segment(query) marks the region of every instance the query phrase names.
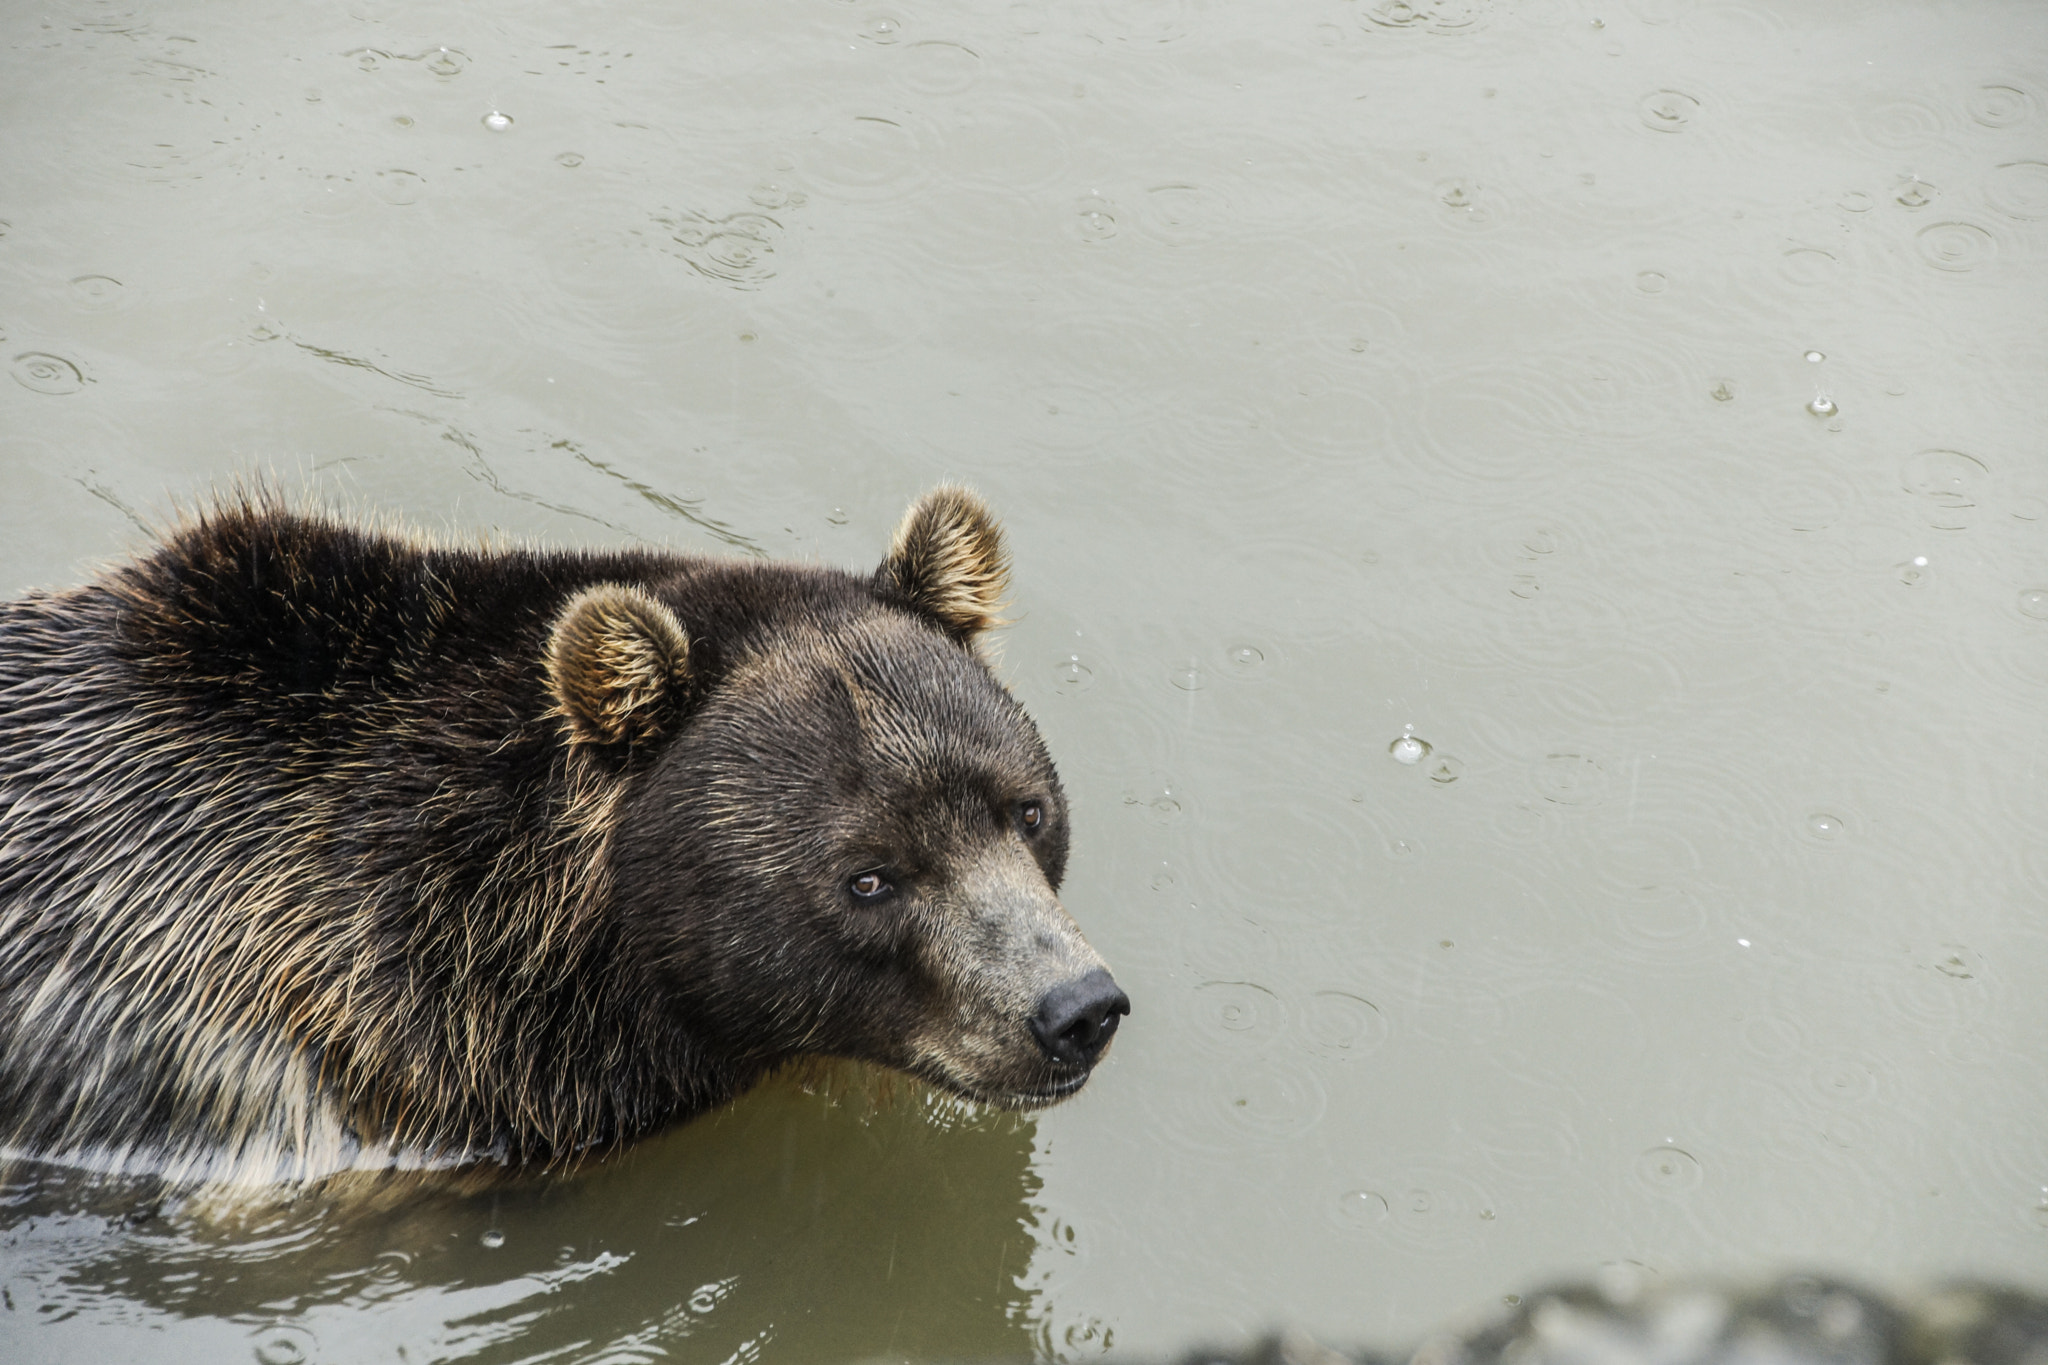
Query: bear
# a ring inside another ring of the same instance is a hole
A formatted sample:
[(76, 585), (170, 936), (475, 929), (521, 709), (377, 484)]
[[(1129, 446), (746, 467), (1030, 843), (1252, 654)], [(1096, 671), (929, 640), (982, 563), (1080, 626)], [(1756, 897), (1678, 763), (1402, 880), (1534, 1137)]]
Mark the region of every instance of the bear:
[(0, 1138), (9, 1152), (119, 1173), (246, 1188), (389, 1170), (561, 1170), (728, 1102), (777, 1068), (811, 1057), (871, 1062), (988, 1106), (1041, 1107), (1075, 1093), (1102, 1056), (1130, 1002), (1057, 898), (1069, 851), (1068, 805), (1040, 732), (983, 655), (1010, 573), (1000, 525), (975, 494), (945, 485), (912, 505), (875, 572), (639, 549), (604, 552), (449, 546), (286, 502), (267, 486), (221, 496), (88, 584), (0, 604)]

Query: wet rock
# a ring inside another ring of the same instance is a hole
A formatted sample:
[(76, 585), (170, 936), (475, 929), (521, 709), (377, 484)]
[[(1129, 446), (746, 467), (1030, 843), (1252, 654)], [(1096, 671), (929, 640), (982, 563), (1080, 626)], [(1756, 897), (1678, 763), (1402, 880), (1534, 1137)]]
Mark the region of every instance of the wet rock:
[(1198, 1350), (1180, 1357), (1177, 1365), (2048, 1365), (2048, 1297), (2008, 1287), (1964, 1283), (1890, 1297), (1842, 1281), (1812, 1276), (1789, 1276), (1757, 1289), (1739, 1290), (1707, 1283), (1654, 1284), (1622, 1271), (1592, 1283), (1564, 1285), (1526, 1296), (1509, 1314), (1472, 1330), (1432, 1336), (1410, 1353), (1333, 1348), (1298, 1333), (1278, 1333), (1244, 1350)]

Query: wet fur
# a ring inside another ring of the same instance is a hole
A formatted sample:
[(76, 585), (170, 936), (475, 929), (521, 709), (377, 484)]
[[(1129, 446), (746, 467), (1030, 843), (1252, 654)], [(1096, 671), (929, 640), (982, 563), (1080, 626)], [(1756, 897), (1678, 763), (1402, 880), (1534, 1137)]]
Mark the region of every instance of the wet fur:
[[(939, 867), (950, 828), (978, 848), (980, 782), (1059, 793), (1035, 730), (963, 646), (992, 619), (1006, 570), (994, 522), (971, 496), (948, 489), (917, 507), (873, 579), (820, 568), (647, 553), (589, 554), (435, 548), (242, 497), (192, 519), (152, 553), (81, 587), (0, 605), (0, 1134), (10, 1150), (187, 1180), (262, 1182), (395, 1167), (560, 1166), (726, 1101), (772, 1068), (812, 1052), (878, 1060), (973, 1090), (948, 1068), (968, 993), (957, 979), (962, 894), (947, 890), (885, 933), (866, 925), (819, 946), (774, 917), (839, 866), (807, 866), (833, 846), (800, 826), (845, 727), (896, 726), (908, 753), (889, 800), (930, 799), (909, 838)], [(1055, 839), (1000, 874), (1049, 904), (1066, 857), (1063, 819)], [(720, 768), (692, 774), (657, 761), (675, 734), (702, 730)], [(750, 730), (719, 750), (717, 707), (697, 726), (699, 701), (753, 696)], [(904, 656), (940, 687), (938, 701), (891, 677)], [(866, 714), (836, 687), (903, 696)], [(958, 734), (918, 734), (917, 715), (943, 712)], [(772, 769), (778, 758), (805, 768), (802, 782)]]

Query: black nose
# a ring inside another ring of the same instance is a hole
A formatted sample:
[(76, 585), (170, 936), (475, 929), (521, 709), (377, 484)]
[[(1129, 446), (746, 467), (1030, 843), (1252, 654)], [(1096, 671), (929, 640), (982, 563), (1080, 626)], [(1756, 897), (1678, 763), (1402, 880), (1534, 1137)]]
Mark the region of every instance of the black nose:
[(1032, 1031), (1048, 1055), (1058, 1062), (1079, 1066), (1092, 1065), (1118, 1028), (1118, 1017), (1129, 1013), (1131, 1003), (1106, 969), (1098, 968), (1054, 988), (1043, 997), (1031, 1022)]

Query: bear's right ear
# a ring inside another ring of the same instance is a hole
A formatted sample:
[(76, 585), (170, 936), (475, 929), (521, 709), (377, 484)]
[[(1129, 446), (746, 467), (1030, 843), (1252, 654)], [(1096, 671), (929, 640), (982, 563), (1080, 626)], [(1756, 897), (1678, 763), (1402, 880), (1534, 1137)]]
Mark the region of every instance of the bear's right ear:
[(997, 624), (1009, 568), (1000, 525), (980, 498), (962, 487), (943, 485), (932, 490), (909, 509), (897, 530), (889, 553), (875, 575), (878, 589), (936, 621), (946, 632), (964, 644)]
[(681, 623), (668, 607), (637, 587), (603, 583), (580, 593), (569, 602), (551, 630), (545, 661), (548, 688), (568, 722), (572, 742), (618, 751), (657, 743), (673, 733), (688, 679), (689, 643)]

